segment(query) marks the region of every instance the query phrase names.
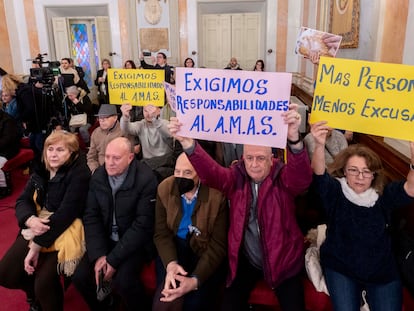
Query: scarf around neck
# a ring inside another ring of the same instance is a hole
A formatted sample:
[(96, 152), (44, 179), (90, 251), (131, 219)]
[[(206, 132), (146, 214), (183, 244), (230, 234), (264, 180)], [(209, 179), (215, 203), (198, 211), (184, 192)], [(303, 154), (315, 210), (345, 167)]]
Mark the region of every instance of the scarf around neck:
[(359, 206), (368, 207), (368, 208), (374, 206), (379, 196), (377, 192), (371, 187), (364, 192), (359, 194), (358, 194), (348, 186), (345, 176), (341, 178), (337, 178), (341, 185), (342, 191), (346, 198), (353, 203)]

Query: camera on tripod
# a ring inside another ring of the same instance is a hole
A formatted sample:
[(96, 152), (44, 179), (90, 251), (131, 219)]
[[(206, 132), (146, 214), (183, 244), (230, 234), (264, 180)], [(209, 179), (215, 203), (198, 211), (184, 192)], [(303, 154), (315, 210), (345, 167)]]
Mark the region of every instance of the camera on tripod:
[(47, 55), (46, 53), (42, 54), (39, 53), (35, 59), (32, 62), (39, 65), (39, 68), (30, 68), (30, 77), (31, 81), (35, 82), (39, 82), (47, 86), (52, 86), (55, 80), (55, 77), (60, 74), (60, 68), (59, 70), (60, 62), (58, 61), (44, 61), (44, 56)]

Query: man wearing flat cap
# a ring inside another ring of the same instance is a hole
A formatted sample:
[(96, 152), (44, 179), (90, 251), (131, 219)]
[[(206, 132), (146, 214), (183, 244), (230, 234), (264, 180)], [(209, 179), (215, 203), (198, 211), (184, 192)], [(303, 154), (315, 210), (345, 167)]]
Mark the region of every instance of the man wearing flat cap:
[(116, 106), (108, 104), (102, 104), (98, 112), (97, 116), (99, 123), (99, 127), (96, 128), (92, 133), (90, 141), (90, 146), (89, 150), (87, 154), (87, 164), (93, 174), (96, 168), (103, 164), (105, 159), (105, 150), (108, 143), (115, 138), (122, 136), (122, 133), (118, 119), (118, 116)]

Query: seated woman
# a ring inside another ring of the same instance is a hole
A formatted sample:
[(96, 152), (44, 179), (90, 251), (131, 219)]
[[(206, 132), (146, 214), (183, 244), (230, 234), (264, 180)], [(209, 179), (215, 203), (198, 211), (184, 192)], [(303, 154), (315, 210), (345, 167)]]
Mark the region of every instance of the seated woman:
[(72, 116), (86, 113), (87, 117), (85, 124), (80, 124), (71, 126), (71, 122), (69, 120), (69, 124), (71, 132), (74, 132), (78, 130), (81, 137), (87, 146), (90, 142), (90, 135), (88, 130), (95, 121), (95, 118), (93, 114), (93, 109), (91, 101), (86, 93), (82, 89), (82, 93), (76, 86), (71, 86), (66, 89), (67, 98), (66, 102), (69, 112)]
[(384, 184), (385, 177), (380, 157), (370, 149), (362, 145), (352, 145), (340, 152), (334, 159), (327, 172), (325, 164), (325, 147), (328, 133), (330, 129), (324, 120), (311, 125), (311, 131), (315, 141), (315, 147), (312, 159), (312, 166), (314, 173), (314, 184), (320, 196), (327, 214), (327, 226), (326, 239), (320, 249), (320, 258), (328, 290), (330, 294), (334, 310), (341, 311), (360, 310), (361, 293), (364, 289), (367, 294), (367, 301), (371, 310), (401, 311), (402, 307), (402, 287), (395, 259), (392, 251), (391, 238), (388, 226), (392, 211), (399, 207), (410, 204), (414, 201), (414, 142), (410, 142), (411, 156), (411, 165), (406, 180)]
[(71, 275), (84, 252), (83, 230), (80, 218), (84, 209), (89, 184), (90, 172), (84, 160), (79, 155), (79, 145), (76, 135), (63, 131), (54, 131), (46, 140), (44, 144), (43, 155), (44, 166), (33, 173), (26, 186), (16, 203), (16, 215), (21, 231), (13, 244), (0, 261), (0, 286), (12, 289), (20, 289), (26, 292), (31, 308), (35, 309), (35, 305), (40, 306), (42, 311), (56, 311), (63, 310), (63, 291), (60, 280), (59, 274)]

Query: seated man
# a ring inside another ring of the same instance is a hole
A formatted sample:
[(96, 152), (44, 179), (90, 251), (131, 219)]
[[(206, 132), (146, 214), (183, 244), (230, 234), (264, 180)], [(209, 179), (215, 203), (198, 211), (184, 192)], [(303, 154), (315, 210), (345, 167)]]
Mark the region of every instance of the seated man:
[(104, 164), (105, 154), (105, 150), (108, 143), (115, 138), (122, 136), (122, 132), (118, 120), (116, 106), (108, 104), (102, 104), (98, 112), (97, 117), (99, 122), (99, 126), (92, 132), (90, 140), (90, 147), (87, 154), (87, 163), (92, 173), (96, 170), (99, 166)]
[(122, 116), (120, 121), (122, 131), (126, 134), (138, 137), (141, 145), (142, 159), (156, 174), (159, 180), (172, 175), (175, 160), (174, 157), (173, 140), (168, 130), (168, 121), (160, 118), (160, 108), (152, 105), (146, 105), (143, 110), (144, 119), (136, 122), (130, 122), (130, 112), (133, 107), (129, 104), (125, 104), (121, 106)]
[(113, 288), (120, 295), (127, 310), (142, 310), (145, 299), (143, 284), (140, 279), (140, 273), (145, 261), (151, 259), (155, 250), (152, 242), (154, 229), (154, 204), (156, 193), (157, 181), (151, 170), (146, 166), (135, 159), (131, 142), (126, 137), (117, 137), (107, 144), (105, 155), (105, 165), (98, 168), (92, 176), (89, 189), (87, 203), (83, 218), (87, 252), (78, 267), (72, 280), (91, 310), (106, 310), (111, 297), (107, 296)]
[(201, 184), (198, 176), (184, 152), (177, 159), (173, 176), (167, 178), (158, 187), (154, 241), (163, 265), (159, 264), (157, 277), (160, 283), (154, 299), (153, 309), (158, 311), (165, 310), (214, 310), (221, 284), (225, 277), (223, 266), (226, 253), (227, 237), (227, 210), (225, 198), (220, 192)]

